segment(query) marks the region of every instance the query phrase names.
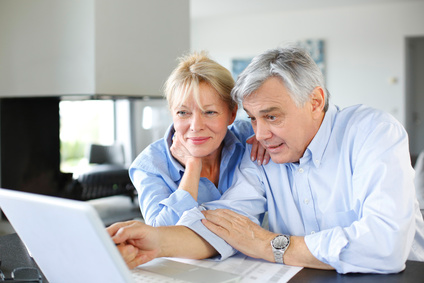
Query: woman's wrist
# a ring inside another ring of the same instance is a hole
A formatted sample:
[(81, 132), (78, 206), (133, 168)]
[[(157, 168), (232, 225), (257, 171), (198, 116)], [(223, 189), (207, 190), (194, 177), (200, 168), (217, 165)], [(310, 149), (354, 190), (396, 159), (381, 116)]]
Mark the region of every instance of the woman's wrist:
[(199, 172), (199, 176), (202, 169), (202, 162), (201, 158), (193, 157), (187, 159), (185, 166), (186, 171), (189, 170), (196, 170)]

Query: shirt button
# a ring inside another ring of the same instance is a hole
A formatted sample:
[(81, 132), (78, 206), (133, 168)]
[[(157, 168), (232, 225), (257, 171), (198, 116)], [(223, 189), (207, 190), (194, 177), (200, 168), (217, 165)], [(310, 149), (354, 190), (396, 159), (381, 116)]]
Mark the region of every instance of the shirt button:
[(303, 173), (304, 171), (303, 167), (302, 169), (301, 167), (298, 171), (299, 173)]
[(309, 199), (307, 197), (305, 200), (304, 198), (304, 202), (307, 206), (309, 203)]
[(313, 235), (311, 234), (315, 234), (315, 231), (312, 231), (310, 234)]

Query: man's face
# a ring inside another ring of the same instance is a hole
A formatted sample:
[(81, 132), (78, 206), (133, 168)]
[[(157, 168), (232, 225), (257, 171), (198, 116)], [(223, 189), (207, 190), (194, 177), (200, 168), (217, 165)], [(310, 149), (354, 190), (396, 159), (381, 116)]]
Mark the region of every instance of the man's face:
[[(288, 91), (280, 79), (275, 77), (272, 77), (265, 81), (263, 85), (243, 101), (243, 106), (249, 117), (258, 140), (269, 153), (274, 163), (284, 163), (297, 162), (303, 155), (306, 149), (318, 130), (322, 121), (324, 114), (322, 110), (323, 101), (321, 102), (318, 96), (318, 101), (313, 97), (316, 97), (315, 89), (311, 98), (302, 108), (297, 108)], [(324, 99), (322, 94), (322, 100)]]

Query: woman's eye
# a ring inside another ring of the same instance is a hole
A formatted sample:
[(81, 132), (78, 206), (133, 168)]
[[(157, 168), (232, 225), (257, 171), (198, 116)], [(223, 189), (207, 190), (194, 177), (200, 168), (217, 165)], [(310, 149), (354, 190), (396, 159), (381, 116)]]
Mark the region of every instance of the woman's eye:
[(177, 111), (177, 115), (181, 117), (185, 116), (186, 114), (187, 116), (187, 112), (185, 111)]
[(213, 115), (217, 113), (216, 111), (205, 111), (205, 114), (208, 115)]

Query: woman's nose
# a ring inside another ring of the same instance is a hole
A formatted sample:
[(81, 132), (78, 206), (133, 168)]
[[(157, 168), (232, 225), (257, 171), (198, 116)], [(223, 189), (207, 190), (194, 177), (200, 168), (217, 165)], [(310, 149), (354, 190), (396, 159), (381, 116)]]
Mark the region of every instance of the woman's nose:
[(193, 131), (199, 131), (203, 129), (204, 127), (204, 121), (202, 115), (198, 114), (194, 114), (192, 117), (190, 128)]

